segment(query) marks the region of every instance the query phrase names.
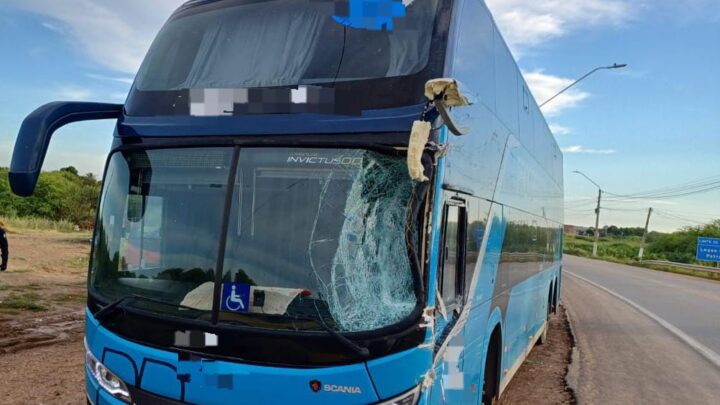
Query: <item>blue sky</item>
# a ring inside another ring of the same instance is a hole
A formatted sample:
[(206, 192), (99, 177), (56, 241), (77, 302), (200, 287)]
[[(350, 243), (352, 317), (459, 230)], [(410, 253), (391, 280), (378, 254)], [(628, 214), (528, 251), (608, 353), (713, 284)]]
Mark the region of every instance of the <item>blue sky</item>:
[[(601, 71), (543, 109), (565, 154), (566, 174), (567, 224), (593, 225), (592, 199), (598, 191), (591, 183), (571, 171), (581, 170), (612, 193), (627, 195), (712, 177), (720, 178), (720, 11), (715, 0), (651, 1), (607, 0), (487, 0), (538, 101), (542, 101), (590, 69), (617, 62), (631, 65), (623, 71)], [(124, 101), (135, 71), (154, 34), (181, 0), (3, 0), (0, 4), (0, 52), (4, 56), (0, 70), (0, 166), (7, 166), (17, 130), (24, 116), (43, 103), (56, 100)], [(600, 223), (642, 227), (648, 206), (658, 209), (650, 227), (662, 232), (720, 217), (720, 190), (679, 199), (607, 201)], [(83, 172), (100, 173), (111, 140), (112, 122), (73, 125), (58, 132), (51, 146), (46, 166), (49, 170), (73, 164)]]

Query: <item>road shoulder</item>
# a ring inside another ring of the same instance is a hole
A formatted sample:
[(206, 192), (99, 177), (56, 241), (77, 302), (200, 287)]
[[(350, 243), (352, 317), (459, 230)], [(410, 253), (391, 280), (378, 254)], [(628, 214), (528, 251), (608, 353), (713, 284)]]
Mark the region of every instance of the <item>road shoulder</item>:
[(526, 404), (531, 403), (535, 405), (566, 404), (575, 404), (574, 393), (567, 387), (566, 377), (574, 343), (565, 309), (562, 305), (557, 314), (550, 317), (547, 343), (535, 346), (530, 354), (508, 386), (499, 404)]

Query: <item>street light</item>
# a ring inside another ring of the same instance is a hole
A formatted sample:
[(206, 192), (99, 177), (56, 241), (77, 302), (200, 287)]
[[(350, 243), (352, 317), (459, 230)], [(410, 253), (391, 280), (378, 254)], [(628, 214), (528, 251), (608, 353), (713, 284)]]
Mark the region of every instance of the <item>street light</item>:
[(618, 64), (616, 63), (610, 66), (604, 66), (595, 68), (562, 90), (546, 101), (540, 105), (540, 109), (555, 99), (577, 84), (596, 72), (602, 70), (606, 70), (621, 69), (627, 67), (627, 64)]
[(602, 192), (602, 187), (588, 176), (577, 170), (572, 173), (578, 174), (584, 177), (593, 184), (598, 187), (598, 196), (596, 212), (595, 235), (595, 239), (593, 245), (593, 257), (597, 257), (598, 248), (599, 240), (599, 220), (601, 204)]

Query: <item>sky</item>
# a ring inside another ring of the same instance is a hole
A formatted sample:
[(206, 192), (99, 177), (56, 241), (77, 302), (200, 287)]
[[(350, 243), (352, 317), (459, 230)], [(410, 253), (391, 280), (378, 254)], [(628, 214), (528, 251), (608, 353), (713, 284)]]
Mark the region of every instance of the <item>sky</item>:
[[(601, 212), (601, 225), (644, 226), (648, 207), (655, 208), (650, 230), (670, 231), (720, 218), (720, 189), (679, 198), (664, 198), (674, 186), (711, 184), (714, 179), (720, 185), (720, 8), (715, 0), (486, 0), (538, 102), (542, 102), (595, 67), (627, 62), (627, 69), (598, 72), (542, 109), (565, 155), (566, 223), (584, 226), (594, 225), (597, 187), (574, 171), (581, 171), (606, 190)], [(165, 20), (184, 0), (1, 0), (0, 5), (0, 135), (0, 166), (8, 166), (16, 132), (25, 116), (43, 103), (59, 100), (75, 100), (123, 103), (146, 49)], [(54, 137), (44, 169), (52, 170), (72, 164), (82, 172), (101, 173), (110, 146), (113, 124), (109, 121), (77, 124), (63, 128)]]

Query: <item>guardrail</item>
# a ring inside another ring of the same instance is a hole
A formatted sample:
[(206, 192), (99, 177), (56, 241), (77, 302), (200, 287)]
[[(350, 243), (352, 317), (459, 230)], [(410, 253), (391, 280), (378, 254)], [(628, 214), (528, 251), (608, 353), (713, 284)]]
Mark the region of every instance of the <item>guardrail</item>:
[(640, 262), (643, 264), (672, 266), (673, 267), (677, 267), (694, 270), (698, 270), (711, 272), (716, 273), (720, 273), (720, 268), (699, 265), (680, 263), (658, 260), (644, 260)]

